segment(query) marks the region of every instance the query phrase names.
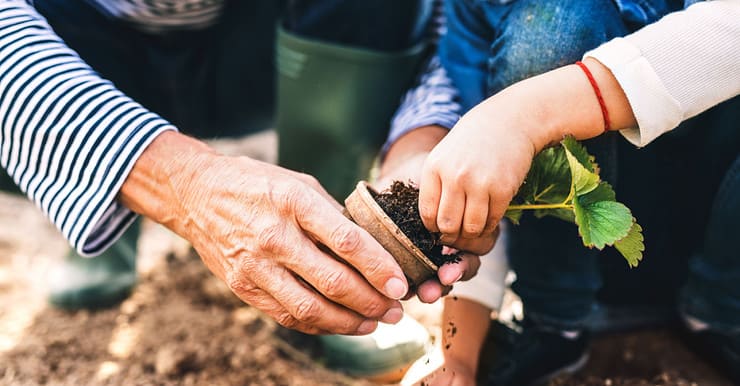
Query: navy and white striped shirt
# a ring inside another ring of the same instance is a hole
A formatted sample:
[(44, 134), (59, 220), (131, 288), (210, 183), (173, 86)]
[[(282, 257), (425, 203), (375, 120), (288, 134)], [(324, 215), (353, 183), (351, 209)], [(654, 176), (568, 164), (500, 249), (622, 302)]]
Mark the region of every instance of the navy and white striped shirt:
[[(102, 78), (56, 35), (42, 16), (24, 0), (0, 0), (0, 164), (27, 195), (44, 213), (82, 255), (94, 255), (100, 253), (119, 237), (137, 215), (116, 201), (116, 195), (138, 157), (158, 134), (176, 127), (123, 94), (109, 81)], [(173, 28), (202, 28), (216, 22), (224, 0), (90, 0), (102, 13), (150, 31), (162, 31)], [(408, 92), (392, 123), (390, 141), (394, 140), (410, 129), (434, 123), (450, 128), (458, 118), (459, 106), (454, 102), (455, 92), (436, 59), (432, 58), (425, 74), (419, 78), (420, 84)]]

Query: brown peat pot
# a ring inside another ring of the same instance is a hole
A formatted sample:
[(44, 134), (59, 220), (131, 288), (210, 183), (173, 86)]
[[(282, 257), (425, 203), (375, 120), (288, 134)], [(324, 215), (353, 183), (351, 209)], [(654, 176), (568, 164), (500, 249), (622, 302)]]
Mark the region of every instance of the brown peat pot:
[(435, 275), (438, 268), (401, 230), (382, 209), (375, 200), (370, 192), (377, 193), (364, 181), (360, 181), (354, 190), (345, 200), (345, 214), (354, 222), (370, 233), (396, 260), (409, 280), (409, 285), (415, 287)]

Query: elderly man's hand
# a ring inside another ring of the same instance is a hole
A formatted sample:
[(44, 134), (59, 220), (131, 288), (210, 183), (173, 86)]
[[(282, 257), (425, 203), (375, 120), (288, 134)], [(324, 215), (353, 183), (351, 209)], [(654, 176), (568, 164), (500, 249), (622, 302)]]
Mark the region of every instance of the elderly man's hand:
[(408, 285), (400, 268), (390, 255), (365, 231), (344, 217), (339, 206), (311, 177), (247, 158), (226, 157), (214, 153), (203, 144), (177, 133), (164, 133), (153, 142), (140, 158), (121, 191), (121, 199), (127, 206), (160, 222), (191, 242), (211, 271), (227, 283), (234, 293), (246, 302), (268, 314), (284, 326), (309, 333), (367, 334), (375, 329), (378, 321), (394, 323), (402, 318), (402, 309), (398, 299), (407, 293)]

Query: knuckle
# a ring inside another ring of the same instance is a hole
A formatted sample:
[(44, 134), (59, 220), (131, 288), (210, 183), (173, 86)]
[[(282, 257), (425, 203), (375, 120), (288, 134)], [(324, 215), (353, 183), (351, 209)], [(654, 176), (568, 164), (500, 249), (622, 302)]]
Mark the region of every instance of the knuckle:
[(298, 326), (298, 322), (293, 316), (288, 313), (284, 312), (280, 313), (273, 317), (275, 321), (282, 326), (287, 328), (292, 329), (296, 328)]
[(462, 234), (463, 238), (474, 238), (479, 236), (482, 230), (482, 225), (479, 223), (467, 223), (463, 225)]
[(233, 292), (241, 297), (248, 297), (256, 291), (256, 287), (253, 283), (237, 273), (230, 273), (226, 275), (225, 282), (229, 289)]
[(277, 225), (269, 225), (260, 230), (257, 236), (258, 247), (263, 251), (269, 252), (273, 253), (281, 251), (283, 248), (284, 233), (281, 227)]
[(363, 316), (371, 318), (379, 318), (383, 316), (387, 310), (387, 307), (383, 303), (376, 301), (371, 301), (363, 307), (362, 314)]
[(441, 218), (439, 219), (438, 220), (438, 227), (440, 232), (444, 234), (447, 234), (452, 235), (457, 234), (458, 229), (457, 228), (457, 224), (452, 219), (448, 218)]
[(270, 198), (269, 200), (277, 209), (281, 214), (294, 213), (299, 208), (302, 201), (301, 198), (303, 195), (303, 184), (296, 179), (291, 179), (293, 180), (282, 181), (270, 187), (268, 194)]
[(300, 301), (296, 304), (295, 313), (293, 316), (296, 320), (305, 323), (312, 324), (318, 320), (320, 313), (320, 309), (319, 303), (312, 299), (305, 299)]
[(339, 299), (348, 295), (349, 287), (346, 276), (341, 270), (334, 270), (325, 274), (322, 280), (321, 286), (326, 296), (332, 299)]
[(467, 187), (474, 186), (479, 183), (479, 179), (480, 174), (468, 168), (461, 167), (454, 169), (451, 173), (451, 180), (456, 184)]
[(344, 222), (335, 228), (330, 235), (330, 240), (333, 245), (332, 249), (339, 254), (354, 254), (361, 248), (361, 239), (359, 230), (356, 226), (349, 222)]

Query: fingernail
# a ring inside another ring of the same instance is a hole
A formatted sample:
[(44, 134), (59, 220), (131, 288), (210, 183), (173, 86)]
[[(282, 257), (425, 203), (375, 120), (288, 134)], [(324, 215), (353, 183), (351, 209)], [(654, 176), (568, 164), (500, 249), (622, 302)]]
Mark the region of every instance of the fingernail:
[(402, 319), (403, 315), (403, 310), (400, 308), (392, 308), (385, 313), (381, 319), (382, 322), (390, 324), (394, 324), (398, 322)]
[(377, 321), (371, 320), (365, 320), (365, 321), (361, 323), (356, 332), (360, 335), (364, 335), (368, 334), (372, 332), (376, 329), (377, 325)]
[(401, 299), (408, 292), (408, 288), (404, 282), (400, 278), (394, 277), (387, 281), (385, 285), (385, 289), (386, 295), (394, 299)]
[(442, 284), (449, 285), (453, 284), (459, 281), (463, 276), (463, 272), (460, 272), (454, 279), (449, 282)]

